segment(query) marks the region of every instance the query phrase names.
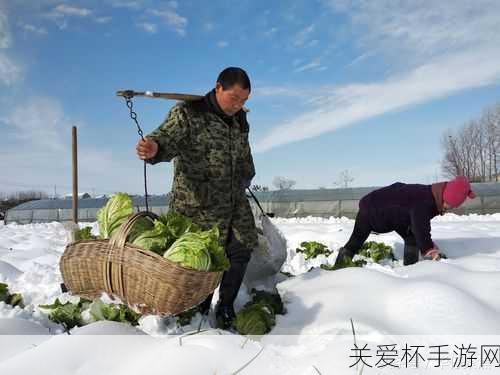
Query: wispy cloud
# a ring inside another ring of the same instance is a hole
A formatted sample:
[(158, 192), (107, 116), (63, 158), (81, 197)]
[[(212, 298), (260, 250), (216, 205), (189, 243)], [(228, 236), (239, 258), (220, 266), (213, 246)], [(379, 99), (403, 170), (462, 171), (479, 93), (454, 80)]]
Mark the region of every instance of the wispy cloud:
[(154, 34), (156, 33), (158, 29), (157, 25), (152, 23), (143, 22), (137, 24), (138, 27), (149, 33)]
[(66, 29), (68, 25), (68, 19), (73, 17), (78, 18), (84, 18), (91, 17), (94, 13), (89, 9), (75, 6), (71, 6), (66, 4), (60, 4), (52, 9), (50, 12), (44, 14), (43, 16), (48, 19), (52, 20), (61, 30)]
[(276, 96), (299, 97), (303, 95), (303, 90), (291, 87), (267, 86), (257, 86), (253, 91), (253, 95), (258, 96), (267, 97)]
[(306, 64), (299, 66), (293, 70), (297, 73), (307, 71), (322, 71), (327, 69), (326, 67), (321, 64), (321, 58), (317, 58), (312, 61)]
[(2, 13), (0, 8), (0, 84), (10, 86), (22, 79), (22, 74), (23, 72), (19, 64), (15, 63), (9, 55), (8, 56), (7, 50), (11, 47), (13, 43), (11, 33), (9, 27), (7, 15)]
[(294, 37), (293, 41), (293, 45), (296, 47), (300, 47), (317, 44), (319, 42), (315, 39), (312, 39), (312, 36), (315, 30), (315, 25), (311, 25), (307, 27), (298, 32)]
[(54, 17), (72, 16), (79, 17), (86, 17), (91, 15), (92, 11), (86, 8), (77, 7), (64, 4), (60, 4), (54, 8), (52, 13)]
[(120, 8), (137, 9), (143, 8), (145, 5), (146, 0), (107, 0), (108, 3), (112, 6), (116, 8)]
[(218, 47), (220, 48), (224, 48), (228, 47), (229, 43), (226, 41), (219, 41), (217, 44)]
[[(375, 2), (364, 0), (343, 2), (329, 1), (336, 12), (343, 12), (351, 18), (353, 39), (363, 51), (360, 56), (375, 49), (382, 54), (395, 73), (384, 80), (365, 83), (355, 83), (328, 89), (322, 96), (315, 98), (313, 108), (292, 120), (281, 123), (256, 144), (255, 151), (265, 151), (277, 146), (310, 138), (386, 113), (414, 106), (424, 102), (448, 96), (468, 89), (500, 83), (500, 48), (500, 2), (493, 0), (482, 0), (474, 1), (458, 0), (452, 3), (424, 0), (412, 2), (383, 0)], [(298, 66), (295, 70), (314, 68), (320, 64), (317, 60), (307, 64)], [(310, 35), (309, 28), (304, 30), (304, 35)]]
[(97, 23), (106, 24), (104, 23), (109, 23), (112, 19), (112, 17), (110, 16), (103, 16), (99, 17), (95, 17), (94, 19)]
[(177, 13), (176, 8), (171, 7), (170, 9), (159, 10), (157, 9), (149, 9), (148, 13), (154, 16), (162, 19), (165, 23), (168, 26), (180, 35), (184, 37), (186, 33), (186, 29), (188, 22), (187, 18), (183, 17)]
[(0, 12), (0, 48), (2, 49), (9, 48), (11, 44), (11, 35), (9, 29), (7, 16), (5, 14), (1, 13), (1, 9)]
[[(493, 46), (488, 50), (482, 49), (474, 53), (465, 53), (438, 59), (421, 66), (406, 74), (392, 77), (384, 81), (367, 84), (353, 84), (339, 87), (322, 96), (316, 98), (316, 108), (276, 127), (262, 139), (257, 144), (254, 149), (258, 152), (266, 151), (277, 146), (310, 138), (348, 126), (360, 121), (382, 114), (416, 105), (431, 100), (447, 96), (465, 89), (484, 86), (500, 81), (500, 64), (497, 63), (500, 58), (500, 50)], [(483, 59), (487, 55), (489, 59)]]
[[(12, 189), (27, 187), (44, 190), (52, 189), (54, 185), (58, 185), (58, 192), (69, 192), (71, 188), (70, 184), (71, 168), (71, 125), (77, 123), (79, 130), (84, 129), (86, 125), (68, 117), (59, 101), (53, 98), (45, 97), (34, 97), (23, 100), (23, 104), (15, 105), (10, 113), (5, 114), (0, 119), (0, 129), (5, 136), (0, 139), (0, 169), (2, 173), (2, 177)], [(95, 181), (99, 181), (100, 191), (104, 190), (108, 192), (126, 190), (141, 191), (139, 178), (136, 183), (128, 181), (130, 174), (136, 171), (140, 171), (140, 164), (132, 152), (126, 164), (109, 150), (98, 149), (91, 145), (79, 144), (78, 155), (80, 185), (82, 190), (89, 189), (95, 187)], [(150, 172), (153, 181), (159, 183), (160, 179)], [(18, 154), (22, 149), (22, 157), (11, 157)]]
[(39, 35), (44, 35), (48, 34), (47, 30), (45, 28), (41, 27), (37, 27), (33, 25), (29, 24), (19, 24), (19, 27), (27, 32)]
[(16, 63), (8, 56), (4, 53), (0, 52), (0, 82), (7, 86), (10, 86), (17, 82), (21, 80), (23, 76), (23, 70), (20, 65)]
[(264, 32), (264, 35), (268, 37), (275, 35), (277, 33), (278, 29), (277, 27), (273, 27), (268, 30)]
[(358, 64), (367, 59), (375, 53), (371, 52), (365, 52), (353, 59), (346, 67), (351, 67)]

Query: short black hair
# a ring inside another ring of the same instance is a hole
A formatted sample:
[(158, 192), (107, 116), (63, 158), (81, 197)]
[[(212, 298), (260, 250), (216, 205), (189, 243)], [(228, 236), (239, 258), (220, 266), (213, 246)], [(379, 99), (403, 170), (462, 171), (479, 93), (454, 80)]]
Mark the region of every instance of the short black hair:
[(241, 88), (251, 90), (251, 85), (250, 80), (247, 74), (243, 69), (236, 67), (228, 67), (221, 72), (217, 78), (217, 82), (221, 84), (224, 90), (232, 87), (237, 83)]

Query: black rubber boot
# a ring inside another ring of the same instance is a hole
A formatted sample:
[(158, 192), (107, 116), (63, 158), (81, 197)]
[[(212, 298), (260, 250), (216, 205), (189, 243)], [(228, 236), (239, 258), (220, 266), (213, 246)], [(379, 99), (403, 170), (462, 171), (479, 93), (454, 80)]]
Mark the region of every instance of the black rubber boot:
[(403, 263), (405, 266), (414, 264), (418, 262), (419, 258), (419, 250), (417, 246), (412, 244), (409, 244), (405, 243), (404, 250)]
[(217, 328), (227, 329), (231, 327), (235, 316), (233, 304), (236, 298), (244, 277), (248, 262), (232, 262), (229, 270), (224, 273), (219, 290), (219, 300), (216, 306), (216, 312)]
[(198, 311), (203, 315), (208, 315), (210, 310), (212, 300), (213, 296), (213, 293), (211, 293), (203, 302), (198, 305)]
[(234, 309), (232, 305), (222, 305), (220, 301), (216, 304), (216, 313), (215, 311), (216, 319), (216, 327), (222, 329), (226, 330), (232, 328), (235, 317), (235, 313)]

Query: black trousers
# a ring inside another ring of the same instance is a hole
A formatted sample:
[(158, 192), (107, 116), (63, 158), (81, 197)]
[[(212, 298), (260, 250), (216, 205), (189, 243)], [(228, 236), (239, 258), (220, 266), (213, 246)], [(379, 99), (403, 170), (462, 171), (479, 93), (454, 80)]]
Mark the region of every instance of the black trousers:
[[(373, 229), (369, 221), (368, 216), (362, 209), (357, 214), (353, 231), (350, 238), (344, 247), (347, 253), (351, 257), (359, 253), (362, 246), (369, 236)], [(419, 261), (419, 250), (416, 243), (416, 240), (410, 228), (403, 228), (394, 230), (404, 239), (404, 250), (403, 265), (410, 265)]]
[[(219, 289), (219, 305), (232, 306), (236, 298), (242, 283), (248, 263), (251, 257), (251, 249), (247, 248), (235, 238), (232, 228), (229, 232), (225, 248), (225, 252), (230, 262), (230, 268), (224, 272)], [(201, 305), (201, 310), (208, 311), (213, 295), (212, 293)]]

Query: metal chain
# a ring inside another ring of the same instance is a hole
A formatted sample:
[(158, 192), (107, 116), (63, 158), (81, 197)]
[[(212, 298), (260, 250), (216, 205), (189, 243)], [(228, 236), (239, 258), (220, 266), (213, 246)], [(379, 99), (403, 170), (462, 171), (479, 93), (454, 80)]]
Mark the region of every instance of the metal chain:
[[(125, 95), (124, 97), (126, 101), (126, 104), (129, 109), (131, 118), (135, 123), (137, 127), (139, 136), (140, 136), (143, 141), (144, 139), (143, 132), (141, 128), (137, 119), (137, 115), (133, 108), (132, 96)], [(147, 213), (149, 210), (148, 200), (147, 181), (146, 161), (144, 161), (143, 171), (144, 179), (145, 202), (145, 204)]]

